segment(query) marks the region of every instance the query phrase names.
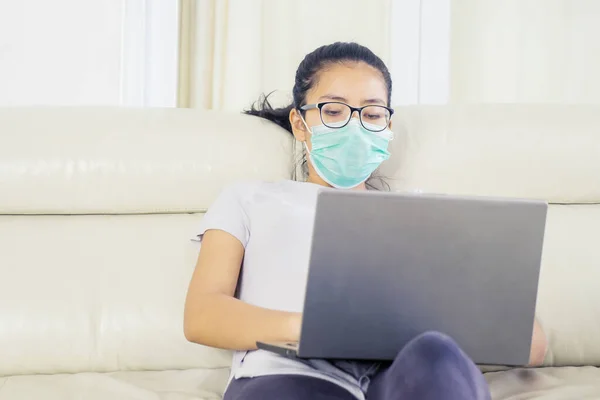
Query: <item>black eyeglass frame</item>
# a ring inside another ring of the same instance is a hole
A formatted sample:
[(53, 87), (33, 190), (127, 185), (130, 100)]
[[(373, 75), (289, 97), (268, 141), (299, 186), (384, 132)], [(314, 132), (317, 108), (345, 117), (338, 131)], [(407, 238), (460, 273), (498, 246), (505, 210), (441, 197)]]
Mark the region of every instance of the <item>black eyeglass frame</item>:
[[(354, 107), (342, 102), (334, 101), (329, 102), (324, 102), (309, 104), (300, 107), (300, 110), (307, 111), (313, 109), (319, 109), (319, 113), (321, 121), (324, 125), (328, 127), (333, 129), (337, 129), (345, 127), (351, 120), (354, 112), (358, 112), (360, 122), (363, 127), (368, 130), (372, 132), (381, 132), (388, 128), (391, 121), (392, 116), (395, 110), (389, 107), (376, 104), (372, 104), (361, 107)], [(323, 121), (322, 112), (322, 108), (328, 104), (338, 104), (347, 106), (351, 111), (350, 116), (344, 125), (335, 127), (330, 126)], [(387, 124), (379, 130), (373, 130), (366, 127), (362, 120), (362, 110), (369, 107), (380, 107), (386, 109), (389, 113), (389, 120)]]

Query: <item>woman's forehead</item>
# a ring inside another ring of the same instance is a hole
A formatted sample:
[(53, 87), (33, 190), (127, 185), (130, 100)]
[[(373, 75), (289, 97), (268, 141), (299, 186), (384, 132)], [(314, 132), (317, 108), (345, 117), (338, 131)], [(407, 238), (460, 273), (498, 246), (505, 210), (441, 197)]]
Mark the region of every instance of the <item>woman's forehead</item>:
[(364, 63), (337, 63), (323, 69), (317, 75), (316, 83), (307, 94), (307, 102), (312, 103), (326, 101), (343, 101), (353, 105), (387, 103), (387, 88), (381, 72), (369, 65)]

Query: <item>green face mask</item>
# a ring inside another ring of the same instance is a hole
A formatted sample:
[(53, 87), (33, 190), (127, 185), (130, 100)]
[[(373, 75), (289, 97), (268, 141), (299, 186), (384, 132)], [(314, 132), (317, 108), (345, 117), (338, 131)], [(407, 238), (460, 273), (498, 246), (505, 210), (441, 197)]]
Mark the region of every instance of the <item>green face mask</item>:
[(341, 128), (331, 128), (324, 125), (315, 126), (310, 130), (312, 134), (311, 139), (312, 149), (308, 153), (313, 167), (319, 176), (326, 182), (335, 188), (347, 189), (355, 187), (366, 181), (382, 162), (389, 158), (388, 146), (394, 135), (389, 129), (379, 132), (372, 132), (362, 126), (359, 120), (354, 118), (349, 121), (347, 125)]

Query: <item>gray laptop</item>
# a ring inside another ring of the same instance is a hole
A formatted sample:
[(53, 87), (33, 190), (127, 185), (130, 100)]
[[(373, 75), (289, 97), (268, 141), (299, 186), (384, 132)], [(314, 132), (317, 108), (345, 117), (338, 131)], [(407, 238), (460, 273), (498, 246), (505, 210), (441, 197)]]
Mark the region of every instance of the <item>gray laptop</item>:
[(433, 330), (451, 335), (476, 363), (496, 365), (526, 365), (529, 359), (547, 210), (547, 203), (540, 201), (457, 196), (323, 190), (318, 195), (300, 343), (257, 343), (258, 347), (290, 357), (308, 358), (372, 360), (392, 360), (407, 343), (422, 332)]

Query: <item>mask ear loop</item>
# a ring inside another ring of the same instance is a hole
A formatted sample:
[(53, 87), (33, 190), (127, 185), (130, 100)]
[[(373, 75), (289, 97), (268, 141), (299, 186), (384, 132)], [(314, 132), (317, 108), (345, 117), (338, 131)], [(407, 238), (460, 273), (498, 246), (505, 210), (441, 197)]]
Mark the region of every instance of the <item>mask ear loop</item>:
[(305, 152), (309, 155), (307, 156), (311, 156), (310, 150), (309, 150), (307, 145), (306, 142), (303, 142), (303, 146), (305, 150)]
[(299, 113), (301, 119), (305, 127), (310, 134), (313, 135), (313, 133), (311, 129), (310, 129), (301, 113)]
[[(313, 133), (311, 129), (308, 126), (304, 118), (300, 112), (299, 113), (300, 117), (307, 131), (312, 135), (313, 135)], [(306, 140), (303, 142), (303, 146), (307, 154), (310, 156), (310, 151), (308, 148)]]

